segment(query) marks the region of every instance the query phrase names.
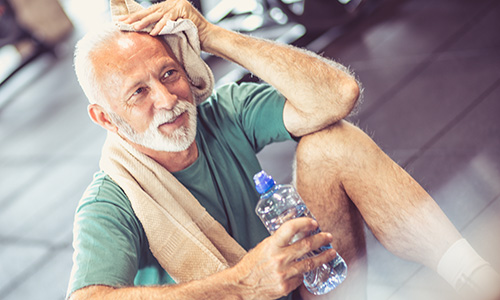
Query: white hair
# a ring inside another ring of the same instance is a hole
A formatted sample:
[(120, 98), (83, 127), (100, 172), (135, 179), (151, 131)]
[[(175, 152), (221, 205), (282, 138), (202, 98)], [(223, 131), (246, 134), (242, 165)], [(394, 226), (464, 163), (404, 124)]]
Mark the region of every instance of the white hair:
[(106, 46), (111, 41), (119, 35), (120, 31), (114, 24), (109, 23), (99, 28), (99, 30), (95, 30), (88, 33), (75, 45), (74, 66), (78, 81), (90, 103), (101, 105), (104, 109), (111, 110), (108, 101), (103, 96), (101, 90), (101, 86), (97, 79), (95, 67), (93, 60), (95, 53)]

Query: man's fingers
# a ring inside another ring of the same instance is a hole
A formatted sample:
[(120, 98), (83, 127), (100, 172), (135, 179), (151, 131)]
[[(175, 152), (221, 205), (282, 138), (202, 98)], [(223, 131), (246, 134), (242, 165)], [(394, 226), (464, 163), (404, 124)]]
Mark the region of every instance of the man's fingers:
[(134, 24), (134, 28), (137, 30), (141, 30), (141, 29), (145, 28), (151, 24), (156, 22), (162, 18), (163, 16), (163, 14), (159, 12), (156, 11), (146, 16), (139, 21)]
[(150, 35), (155, 36), (159, 34), (166, 24), (168, 20), (171, 20), (165, 15), (158, 21), (152, 30), (151, 29)]
[(323, 246), (327, 245), (333, 241), (333, 237), (330, 233), (324, 232), (319, 233), (302, 239), (296, 242), (290, 246), (291, 253), (290, 258), (296, 260), (302, 257), (306, 254), (314, 250), (316, 250)]
[(138, 30), (142, 29), (146, 27), (150, 24), (156, 22), (161, 19), (166, 12), (166, 8), (157, 4), (155, 4), (150, 7), (136, 12), (128, 15), (120, 16), (116, 20), (129, 24), (134, 24), (134, 28)]
[(115, 19), (126, 24), (131, 24), (135, 30), (141, 30), (155, 23), (155, 25), (150, 33), (152, 36), (156, 36), (165, 26), (168, 20), (176, 21), (180, 18), (189, 19), (194, 22), (198, 29), (203, 28), (205, 23), (207, 22), (199, 12), (187, 1), (175, 1), (174, 0), (157, 3), (146, 9), (144, 9), (126, 16), (119, 16)]
[(329, 262), (335, 258), (337, 254), (334, 249), (329, 249), (316, 256), (312, 257), (296, 262), (292, 268), (289, 274), (291, 277), (308, 272), (320, 266)]
[(275, 242), (278, 247), (285, 247), (289, 246), (290, 242), (291, 242), (293, 237), (298, 234), (300, 235), (307, 236), (310, 231), (314, 230), (318, 227), (318, 223), (314, 219), (302, 217), (290, 220), (281, 225), (281, 226), (273, 235)]
[(129, 15), (119, 15), (121, 16), (116, 16), (116, 19), (121, 22), (126, 22), (127, 18), (128, 20)]

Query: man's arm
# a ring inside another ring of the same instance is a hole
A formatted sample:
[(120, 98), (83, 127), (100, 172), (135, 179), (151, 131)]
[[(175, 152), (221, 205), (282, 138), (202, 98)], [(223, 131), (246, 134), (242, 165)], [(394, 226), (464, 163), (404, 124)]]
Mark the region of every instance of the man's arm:
[(304, 273), (332, 260), (336, 255), (335, 250), (331, 249), (317, 256), (299, 261), (296, 261), (307, 253), (331, 242), (333, 238), (330, 233), (320, 233), (303, 239), (291, 245), (290, 241), (295, 234), (305, 233), (315, 230), (318, 225), (316, 221), (308, 218), (297, 218), (282, 225), (272, 236), (267, 238), (246, 254), (238, 264), (231, 268), (222, 271), (203, 279), (181, 284), (165, 286), (115, 288), (102, 285), (94, 285), (76, 291), (70, 296), (70, 300), (90, 299), (119, 299), (123, 300), (132, 299), (236, 299), (275, 299), (288, 294), (298, 287), (302, 282)]
[(300, 136), (317, 131), (347, 116), (354, 106), (359, 95), (359, 87), (354, 77), (348, 72), (346, 68), (311, 52), (286, 45), (278, 44), (271, 41), (255, 38), (230, 31), (210, 23), (185, 0), (169, 0), (153, 6), (148, 9), (121, 19), (127, 23), (134, 23), (135, 29), (141, 29), (154, 22), (158, 22), (151, 34), (155, 36), (168, 20), (176, 20), (180, 18), (192, 20), (198, 28), (202, 49), (208, 52), (239, 64), (273, 86), (285, 96), (287, 100), (284, 111), (284, 121), (287, 129), (293, 136)]
[(203, 46), (206, 51), (237, 63), (241, 65), (280, 91), (287, 100), (284, 111), (284, 121), (287, 129), (293, 136), (300, 136), (320, 130), (342, 119), (348, 115), (354, 106), (359, 94), (359, 88), (355, 79), (347, 71), (344, 67), (332, 61), (327, 60), (311, 52), (294, 47), (280, 44), (235, 33), (212, 25), (211, 33)]

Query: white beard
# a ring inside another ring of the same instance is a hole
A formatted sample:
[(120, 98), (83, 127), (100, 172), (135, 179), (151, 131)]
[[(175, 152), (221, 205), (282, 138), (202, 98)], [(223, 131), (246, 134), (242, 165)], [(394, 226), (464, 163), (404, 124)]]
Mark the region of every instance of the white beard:
[[(194, 141), (196, 134), (197, 112), (195, 105), (187, 101), (180, 100), (172, 110), (162, 110), (156, 113), (147, 130), (141, 133), (139, 133), (134, 129), (120, 116), (113, 112), (109, 112), (110, 117), (113, 122), (118, 128), (118, 133), (132, 142), (150, 149), (158, 151), (175, 152), (179, 152), (187, 149)], [(165, 123), (173, 121), (185, 111), (188, 115), (188, 125), (179, 127), (168, 136), (159, 131), (159, 126)]]

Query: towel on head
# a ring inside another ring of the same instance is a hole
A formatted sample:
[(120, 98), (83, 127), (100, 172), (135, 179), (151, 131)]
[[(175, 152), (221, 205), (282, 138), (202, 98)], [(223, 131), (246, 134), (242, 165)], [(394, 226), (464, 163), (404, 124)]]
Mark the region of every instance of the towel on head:
[[(211, 70), (201, 57), (201, 51), (198, 33), (198, 29), (191, 20), (183, 19), (179, 19), (175, 21), (168, 21), (159, 34), (171, 48), (178, 61), (179, 61), (186, 71), (197, 105), (211, 95), (214, 85), (214, 78)], [(133, 0), (111, 0), (110, 5), (113, 20), (115, 21), (117, 17), (130, 14), (138, 11), (144, 9), (142, 6)], [(119, 29), (125, 31), (136, 31), (132, 25), (119, 22), (117, 22)], [(154, 23), (139, 31), (148, 33), (153, 29)]]

